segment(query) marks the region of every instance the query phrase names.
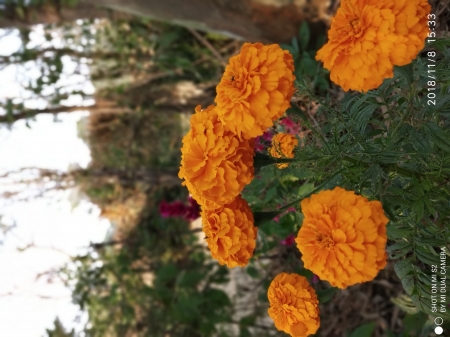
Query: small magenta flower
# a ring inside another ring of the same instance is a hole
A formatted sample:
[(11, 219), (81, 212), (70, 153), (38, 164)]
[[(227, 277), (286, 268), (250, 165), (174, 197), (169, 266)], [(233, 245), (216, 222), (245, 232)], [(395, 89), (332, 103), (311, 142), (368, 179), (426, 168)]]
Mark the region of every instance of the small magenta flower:
[(280, 241), (281, 244), (287, 246), (292, 246), (295, 242), (295, 235), (291, 234), (284, 239)]
[(301, 126), (297, 123), (288, 117), (286, 117), (280, 121), (280, 123), (284, 128), (287, 133), (292, 134), (297, 134), (300, 132), (301, 128)]
[(274, 135), (270, 130), (266, 130), (261, 137), (266, 141), (269, 142), (271, 142)]
[(188, 199), (189, 203), (189, 207), (187, 207), (184, 217), (188, 220), (194, 220), (200, 217), (200, 210), (201, 212), (200, 206), (195, 199), (190, 196), (189, 197)]
[(166, 201), (162, 201), (159, 206), (159, 212), (161, 216), (165, 218), (170, 217), (182, 217), (187, 220), (192, 220), (197, 219), (200, 215), (200, 207), (196, 201), (191, 197), (188, 198), (189, 206), (180, 201), (175, 201), (171, 203), (167, 203)]
[(320, 280), (319, 278), (315, 273), (312, 278), (312, 283), (315, 284), (319, 282)]
[[(261, 143), (259, 139), (255, 140), (255, 148), (254, 146), (255, 151), (262, 153), (263, 153), (265, 149), (264, 144)], [(259, 138), (258, 136), (257, 138)]]
[(262, 153), (263, 153), (267, 150), (266, 149), (270, 144), (274, 134), (269, 130), (266, 130), (262, 135), (255, 138), (255, 148), (254, 146), (255, 151)]

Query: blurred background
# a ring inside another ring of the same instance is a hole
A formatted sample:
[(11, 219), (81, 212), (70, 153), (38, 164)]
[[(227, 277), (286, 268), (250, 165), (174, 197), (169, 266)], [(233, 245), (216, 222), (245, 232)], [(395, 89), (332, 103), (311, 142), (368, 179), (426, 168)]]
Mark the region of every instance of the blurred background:
[[(266, 288), (279, 270), (294, 270), (298, 255), (288, 232), (281, 230), (259, 236), (261, 248), (247, 268), (226, 269), (210, 258), (201, 229), (198, 207), (178, 178), (181, 139), (189, 129), (189, 119), (196, 105), (204, 107), (213, 104), (216, 86), (230, 57), (238, 53), (244, 41), (279, 43), (294, 54), (297, 76), (316, 76), (315, 52), (324, 42), (329, 21), (339, 4), (339, 0), (216, 0), (114, 1), (44, 0), (1, 0), (0, 9), (0, 335), (8, 337), (119, 336), (281, 336), (267, 315)], [(319, 336), (371, 336), (376, 324), (398, 332), (406, 327), (412, 337), (427, 318), (413, 312), (406, 314), (389, 300), (402, 294), (401, 284), (389, 267), (375, 282), (343, 291), (321, 310), (326, 313)], [(448, 25), (448, 1), (431, 1), (442, 30)], [(317, 89), (338, 96), (324, 72)], [(313, 283), (314, 275), (306, 273)]]

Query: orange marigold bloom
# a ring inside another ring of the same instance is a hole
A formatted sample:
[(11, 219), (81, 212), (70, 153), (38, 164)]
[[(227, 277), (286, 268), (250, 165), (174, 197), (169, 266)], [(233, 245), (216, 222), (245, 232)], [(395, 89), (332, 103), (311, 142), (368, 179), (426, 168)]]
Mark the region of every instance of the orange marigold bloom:
[[(277, 133), (272, 139), (272, 146), (269, 150), (270, 155), (275, 158), (294, 158), (294, 150), (297, 145), (298, 147), (298, 142), (297, 138), (293, 135), (285, 133)], [(277, 167), (281, 169), (288, 167), (289, 163), (284, 163), (280, 164), (277, 164)]]
[(278, 329), (287, 333), (294, 337), (305, 337), (315, 333), (318, 329), (320, 325), (320, 320), (317, 295), (315, 291), (308, 283), (305, 277), (295, 274), (282, 273), (277, 275), (270, 285), (268, 291), (268, 297), (270, 304), (268, 311), (269, 316), (274, 320), (275, 325)]
[(323, 280), (327, 280), (331, 285), (342, 289), (355, 284), (369, 281), (375, 278), (378, 272), (386, 266), (387, 255), (385, 249), (387, 240), (386, 227), (388, 220), (379, 201), (371, 201), (350, 191), (337, 187), (333, 190), (323, 191), (303, 200), (301, 206), (304, 217), (304, 221), (296, 239), (297, 246), (302, 254), (302, 258), (305, 268), (309, 269)]
[(427, 24), (427, 16), (430, 12), (431, 8), (427, 0), (342, 0), (341, 5), (331, 23), (331, 27), (328, 33), (328, 43), (317, 52), (316, 59), (324, 62), (324, 67), (330, 70), (330, 77), (332, 81), (339, 85), (346, 91), (350, 89), (360, 91), (367, 91), (379, 87), (384, 79), (393, 77), (393, 65), (401, 66), (410, 63), (424, 46), (424, 42), (429, 30)]
[(249, 260), (252, 256), (256, 245), (257, 227), (254, 226), (254, 218), (248, 203), (239, 195), (234, 201), (215, 210), (203, 209), (202, 214), (203, 230), (206, 236), (206, 240), (212, 256), (215, 259), (222, 265), (226, 265), (231, 268), (238, 266), (243, 266), (247, 265)]
[(196, 112), (190, 119), (191, 128), (187, 135), (183, 138), (182, 155), (179, 177), (184, 180), (183, 185), (186, 185), (195, 200), (202, 206), (214, 209), (231, 202), (236, 198), (245, 186), (250, 183), (254, 175), (253, 159), (254, 153), (254, 140), (239, 140), (237, 136), (231, 132), (225, 130), (222, 124), (218, 119), (215, 107), (212, 105), (202, 111), (200, 106), (196, 106)]
[(293, 83), (295, 79), (293, 72), (294, 68), (292, 55), (288, 52), (283, 50), (276, 44), (269, 45), (245, 43), (238, 55), (231, 57), (221, 80), (216, 89), (217, 95), (215, 100), (219, 117), (225, 128), (237, 134), (240, 138), (249, 139), (262, 135), (267, 128), (273, 125), (273, 121), (281, 117), (290, 105), (290, 100), (294, 91)]

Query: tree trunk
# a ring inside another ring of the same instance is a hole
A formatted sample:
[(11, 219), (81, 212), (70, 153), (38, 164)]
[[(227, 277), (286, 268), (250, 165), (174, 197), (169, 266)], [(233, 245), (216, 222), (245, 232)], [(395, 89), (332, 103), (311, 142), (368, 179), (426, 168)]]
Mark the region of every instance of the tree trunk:
[[(4, 15), (0, 20), (0, 27), (18, 27), (26, 25), (41, 23), (52, 23), (64, 20), (74, 20), (80, 18), (94, 18), (99, 17), (137, 15), (207, 31), (214, 31), (247, 41), (274, 42), (288, 42), (292, 37), (297, 35), (301, 22), (308, 21), (311, 25), (311, 35), (312, 39), (325, 32), (325, 24), (328, 20), (328, 8), (338, 0), (192, 0), (106, 0), (90, 1), (84, 0), (72, 7), (60, 5), (58, 0), (52, 5), (28, 6), (22, 14), (10, 6), (3, 11)], [(94, 7), (94, 3), (105, 8)]]

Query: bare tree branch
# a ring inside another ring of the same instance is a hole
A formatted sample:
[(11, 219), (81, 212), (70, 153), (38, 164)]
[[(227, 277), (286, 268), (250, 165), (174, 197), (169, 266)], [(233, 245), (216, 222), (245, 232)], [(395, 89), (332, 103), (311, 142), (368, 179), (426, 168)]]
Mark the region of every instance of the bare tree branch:
[(211, 43), (195, 30), (191, 28), (188, 28), (188, 29), (192, 35), (200, 41), (203, 45), (209, 49), (221, 64), (224, 67), (226, 67), (227, 63), (223, 58), (221, 54), (217, 50)]
[[(12, 124), (17, 121), (22, 119), (33, 118), (40, 114), (50, 114), (67, 113), (81, 111), (88, 111), (95, 114), (107, 113), (111, 114), (116, 113), (128, 113), (132, 111), (125, 107), (114, 106), (110, 105), (99, 104), (95, 104), (90, 106), (74, 106), (70, 107), (62, 106), (37, 110), (31, 109), (24, 109), (20, 112), (12, 114), (0, 115), (0, 123), (8, 124)], [(20, 107), (16, 105), (16, 109), (19, 109)]]

